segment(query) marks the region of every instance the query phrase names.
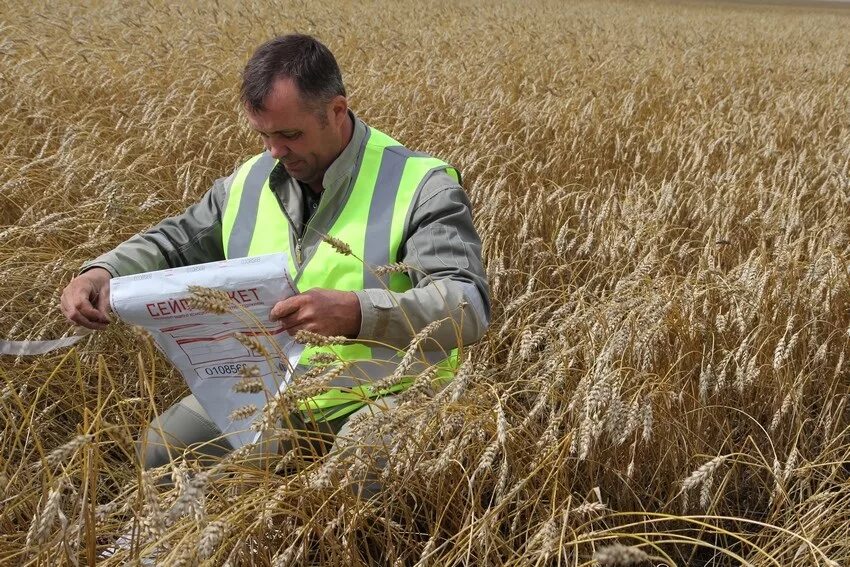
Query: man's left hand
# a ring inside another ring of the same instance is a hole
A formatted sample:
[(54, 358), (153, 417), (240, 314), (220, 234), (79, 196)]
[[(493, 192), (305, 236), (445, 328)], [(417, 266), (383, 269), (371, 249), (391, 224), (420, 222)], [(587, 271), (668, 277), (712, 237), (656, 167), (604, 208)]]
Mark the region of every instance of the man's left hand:
[(356, 338), (360, 332), (361, 320), (360, 303), (356, 293), (316, 288), (278, 302), (271, 310), (269, 317), (270, 321), (280, 321), (282, 327), (291, 335), (300, 330), (305, 330), (328, 336), (334, 335)]

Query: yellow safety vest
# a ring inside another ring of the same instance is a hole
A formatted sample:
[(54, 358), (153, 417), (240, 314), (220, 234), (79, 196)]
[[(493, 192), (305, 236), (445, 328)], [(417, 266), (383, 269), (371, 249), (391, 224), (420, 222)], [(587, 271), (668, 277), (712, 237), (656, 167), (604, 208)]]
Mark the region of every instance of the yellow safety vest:
[[(301, 292), (316, 288), (352, 291), (370, 288), (382, 288), (402, 293), (413, 286), (407, 273), (394, 273), (381, 277), (374, 275), (373, 268), (396, 262), (403, 243), (406, 220), (418, 187), (435, 171), (444, 170), (459, 182), (459, 173), (446, 163), (436, 158), (409, 150), (387, 135), (368, 126), (365, 147), (352, 175), (352, 188), (349, 196), (328, 234), (351, 246), (352, 255), (342, 255), (326, 242), (320, 242), (317, 249), (298, 266), (295, 261), (301, 250), (292, 250), (290, 230), (280, 230), (290, 224), (269, 184), (269, 177), (277, 162), (268, 152), (257, 155), (239, 167), (232, 180), (222, 221), (223, 248), (227, 259), (280, 252), (287, 252), (289, 272)], [(368, 382), (391, 374), (402, 354), (395, 350), (358, 344), (345, 344), (327, 347), (309, 347), (300, 358), (309, 367), (311, 357), (318, 352), (331, 352), (354, 369), (353, 373), (332, 383), (333, 388), (308, 400), (301, 408), (313, 410), (325, 420), (337, 419), (365, 405), (365, 399), (378, 395), (368, 387)], [(429, 353), (429, 363), (440, 365), (440, 376), (450, 378), (457, 366), (457, 351), (453, 350), (447, 359), (444, 353)], [(391, 390), (401, 391), (411, 384), (408, 379)]]

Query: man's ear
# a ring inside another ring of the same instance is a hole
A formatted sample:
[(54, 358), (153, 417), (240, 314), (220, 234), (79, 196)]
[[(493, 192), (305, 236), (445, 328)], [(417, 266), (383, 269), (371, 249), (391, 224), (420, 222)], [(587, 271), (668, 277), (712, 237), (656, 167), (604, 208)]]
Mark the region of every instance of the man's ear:
[(348, 108), (347, 98), (342, 95), (336, 95), (331, 101), (330, 107), (333, 121), (334, 120), (338, 126), (347, 118)]

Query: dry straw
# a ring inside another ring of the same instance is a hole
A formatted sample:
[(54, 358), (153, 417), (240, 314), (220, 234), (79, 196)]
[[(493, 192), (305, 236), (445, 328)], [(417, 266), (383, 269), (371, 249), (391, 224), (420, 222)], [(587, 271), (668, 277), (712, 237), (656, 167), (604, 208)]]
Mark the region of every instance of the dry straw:
[(211, 313), (220, 314), (229, 313), (232, 309), (231, 301), (226, 292), (220, 290), (191, 285), (189, 288), (191, 295), (188, 301), (190, 307)]
[[(263, 146), (241, 115), (236, 86), (247, 54), (276, 29), (310, 30), (326, 42), (340, 62), (356, 115), (413, 150), (424, 150), (459, 168), (467, 194), (456, 193), (453, 179), (440, 172), (414, 196), (426, 238), (406, 243), (387, 266), (361, 266), (382, 277), (403, 272), (424, 277), (415, 290), (392, 298), (434, 305), (449, 289), (428, 284), (451, 272), (459, 288), (472, 290), (477, 265), (444, 253), (446, 239), (479, 250), (476, 239), (432, 218), (432, 208), (472, 209), (490, 289), (489, 307), (465, 296), (421, 319), (409, 312), (400, 339), (380, 304), (364, 315), (380, 346), (404, 349), (400, 367), (377, 388), (413, 381), (411, 393), (376, 402), (352, 424), (348, 446), (358, 458), (326, 460), (333, 438), (299, 411), (300, 402), (334, 384), (343, 396), (361, 377), (326, 350), (282, 392), (271, 392), (256, 428), (281, 441), (280, 453), (261, 460), (262, 441), (216, 459), (172, 445), (179, 462), (142, 473), (135, 446), (146, 425), (186, 391), (158, 352), (120, 323), (67, 351), (34, 358), (0, 357), (0, 493), (0, 556), (15, 564), (129, 564), (159, 549), (158, 561), (217, 564), (488, 565), (590, 564), (664, 552), (666, 564), (850, 565), (850, 489), (841, 465), (850, 453), (846, 338), (850, 328), (847, 208), (850, 76), (847, 11), (682, 3), (642, 3), (510, 1), (487, 7), (436, 5), (454, 15), (423, 31), (420, 16), (401, 3), (294, 5), (282, 12), (272, 4), (190, 2), (127, 5), (120, 9), (13, 2), (4, 5), (0, 37), (0, 298), (0, 339), (54, 339), (69, 331), (57, 307), (62, 287), (92, 258), (193, 204)], [(149, 259), (159, 268), (223, 254), (216, 227), (193, 241), (158, 239)], [(457, 379), (441, 391), (428, 370), (458, 334), (477, 335), (466, 313), (489, 313), (490, 327), (478, 343), (461, 347)], [(215, 314), (237, 308), (221, 291), (194, 289), (193, 306)], [(364, 475), (380, 480), (380, 494), (356, 499), (352, 485)], [(355, 340), (300, 333), (299, 341), (316, 346), (357, 345)], [(259, 375), (246, 368), (233, 391), (261, 394)], [(341, 240), (320, 241), (340, 254), (362, 254)], [(272, 344), (247, 332), (242, 339), (255, 352)], [(698, 516), (673, 513), (699, 501)], [(305, 230), (306, 248), (320, 236)], [(347, 240), (349, 226), (333, 232)]]
[(331, 346), (346, 343), (348, 339), (342, 336), (328, 336), (305, 330), (298, 330), (294, 337), (296, 341), (305, 345), (321, 347), (324, 346)]
[(594, 554), (594, 558), (598, 563), (600, 567), (637, 567), (645, 565), (650, 561), (650, 556), (642, 550), (636, 547), (615, 544), (602, 547)]

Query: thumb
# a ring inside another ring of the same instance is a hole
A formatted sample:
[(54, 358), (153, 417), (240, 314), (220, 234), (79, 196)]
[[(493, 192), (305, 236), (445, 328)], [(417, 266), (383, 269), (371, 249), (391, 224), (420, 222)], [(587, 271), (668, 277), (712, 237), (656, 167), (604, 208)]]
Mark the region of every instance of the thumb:
[(96, 298), (96, 308), (103, 314), (104, 318), (109, 319), (108, 315), (111, 311), (110, 304), (110, 287), (107, 281), (107, 283), (98, 289), (95, 289), (94, 293)]
[(273, 321), (283, 318), (297, 311), (300, 306), (300, 296), (296, 295), (283, 300), (276, 303), (271, 310), (268, 318)]

